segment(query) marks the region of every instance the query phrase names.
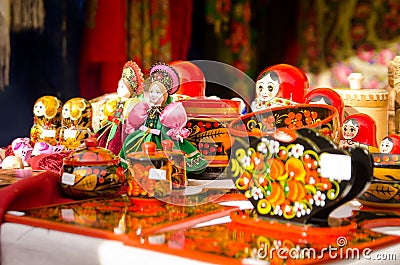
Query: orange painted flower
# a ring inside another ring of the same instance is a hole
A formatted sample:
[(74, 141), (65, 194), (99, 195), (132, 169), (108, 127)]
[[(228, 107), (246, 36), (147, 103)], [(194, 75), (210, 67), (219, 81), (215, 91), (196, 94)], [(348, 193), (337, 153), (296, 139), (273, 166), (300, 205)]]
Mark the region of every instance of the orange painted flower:
[(309, 110), (305, 110), (304, 113), (305, 121), (307, 125), (311, 125), (313, 122), (313, 120), (311, 116), (311, 112)]
[(332, 188), (332, 183), (328, 180), (330, 179), (324, 178), (319, 178), (319, 180), (320, 182), (316, 185), (320, 188), (318, 189), (325, 191), (323, 190), (328, 190)]
[(271, 115), (267, 116), (268, 117), (262, 119), (262, 122), (265, 127), (267, 130), (271, 130), (275, 128), (275, 119), (273, 115)]
[(288, 174), (289, 178), (293, 178), (300, 181), (304, 181), (306, 175), (306, 171), (304, 168), (303, 164), (299, 159), (292, 157), (291, 157), (286, 161), (285, 165), (286, 171)]
[(284, 163), (280, 160), (275, 158), (271, 158), (267, 160), (270, 167), (270, 177), (275, 180), (284, 175), (286, 171), (285, 172), (285, 167)]
[(300, 113), (289, 112), (288, 116), (284, 121), (287, 126), (288, 124), (288, 128), (290, 129), (294, 129), (297, 127), (301, 127), (303, 126), (303, 122), (302, 121), (303, 115)]
[(311, 112), (311, 116), (313, 119), (317, 119), (318, 117), (318, 112), (313, 111)]
[(294, 180), (290, 180), (287, 182), (288, 192), (287, 197), (291, 202), (299, 201), (305, 198), (307, 194), (306, 190), (304, 186), (300, 181)]

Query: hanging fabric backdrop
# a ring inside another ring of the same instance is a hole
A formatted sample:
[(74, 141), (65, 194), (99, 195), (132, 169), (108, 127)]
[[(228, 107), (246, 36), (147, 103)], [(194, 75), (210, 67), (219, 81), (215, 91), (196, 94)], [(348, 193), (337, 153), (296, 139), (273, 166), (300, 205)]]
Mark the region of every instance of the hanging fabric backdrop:
[(389, 0), (372, 1), (360, 0), (339, 1), (335, 0), (320, 0), (316, 1), (300, 0), (298, 39), (300, 47), (299, 66), (309, 74), (311, 86), (349, 87), (347, 77), (351, 72), (362, 72), (365, 77), (364, 88), (385, 88), (387, 84), (387, 63), (396, 55), (400, 55), (400, 2)]

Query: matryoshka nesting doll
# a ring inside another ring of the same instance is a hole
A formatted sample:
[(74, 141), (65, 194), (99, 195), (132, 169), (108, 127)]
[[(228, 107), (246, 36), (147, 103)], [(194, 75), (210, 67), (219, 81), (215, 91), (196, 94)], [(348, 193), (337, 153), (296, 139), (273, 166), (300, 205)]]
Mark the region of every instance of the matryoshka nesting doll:
[(382, 140), (379, 147), (381, 153), (394, 154), (400, 154), (400, 136), (396, 134), (390, 134), (385, 137)]
[(305, 96), (304, 103), (309, 104), (323, 104), (330, 105), (336, 108), (338, 112), (339, 120), (341, 126), (343, 123), (344, 115), (344, 111), (345, 105), (343, 100), (339, 93), (338, 93), (334, 90), (330, 88), (324, 88), (320, 87), (322, 88), (316, 88), (308, 92)]
[(296, 67), (288, 64), (278, 64), (269, 67), (262, 71), (256, 81), (256, 99), (252, 102), (251, 107), (253, 111), (257, 111), (271, 107), (290, 105), (294, 105), (298, 103), (303, 103), (305, 94), (309, 87), (309, 82), (307, 77), (303, 71)]
[(31, 143), (33, 146), (36, 142), (41, 141), (46, 142), (52, 145), (56, 145), (59, 137), (59, 133), (61, 125), (61, 114), (62, 104), (61, 100), (54, 96), (43, 96), (36, 101), (33, 108), (34, 122), (30, 132)]
[(74, 150), (84, 145), (84, 140), (89, 137), (92, 130), (92, 106), (90, 102), (83, 98), (77, 97), (69, 100), (63, 105), (62, 112), (62, 126), (60, 132), (60, 144), (64, 145), (65, 149)]
[(342, 133), (341, 138), (339, 145), (340, 148), (346, 148), (359, 146), (368, 150), (370, 146), (377, 147), (376, 134), (376, 124), (374, 120), (368, 115), (363, 113), (357, 113), (347, 116), (344, 121), (341, 132)]
[(106, 125), (108, 118), (109, 117), (113, 115), (116, 110), (117, 106), (118, 103), (120, 99), (119, 97), (114, 97), (116, 98), (111, 98), (101, 104), (99, 108), (98, 118), (99, 122), (99, 128), (100, 128)]

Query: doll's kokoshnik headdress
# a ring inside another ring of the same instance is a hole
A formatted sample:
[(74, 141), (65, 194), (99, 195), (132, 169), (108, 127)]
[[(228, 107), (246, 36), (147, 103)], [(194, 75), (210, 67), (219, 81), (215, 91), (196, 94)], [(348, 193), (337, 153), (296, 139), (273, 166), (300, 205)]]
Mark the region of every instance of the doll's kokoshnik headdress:
[(136, 96), (140, 95), (143, 91), (144, 87), (143, 88), (144, 80), (143, 73), (139, 67), (136, 63), (132, 61), (128, 61), (124, 65), (121, 78), (125, 79), (129, 84), (129, 89), (131, 90), (132, 96)]
[(174, 68), (164, 63), (159, 62), (153, 65), (150, 70), (150, 82), (153, 82), (157, 81), (161, 83), (165, 86), (167, 90), (169, 95), (171, 95), (177, 92), (179, 88), (180, 84), (180, 81), (179, 76), (175, 69)]

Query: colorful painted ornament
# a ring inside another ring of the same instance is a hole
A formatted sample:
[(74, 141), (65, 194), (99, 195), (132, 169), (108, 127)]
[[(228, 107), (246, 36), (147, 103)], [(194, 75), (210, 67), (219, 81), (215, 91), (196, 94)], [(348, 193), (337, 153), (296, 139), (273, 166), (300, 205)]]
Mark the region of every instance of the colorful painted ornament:
[(341, 139), (339, 143), (339, 148), (346, 148), (359, 146), (369, 150), (369, 146), (377, 147), (376, 134), (376, 126), (375, 122), (369, 115), (362, 113), (357, 113), (347, 116), (344, 121), (341, 132), (342, 132)]
[[(285, 220), (304, 224), (308, 223), (327, 226), (329, 214), (340, 205), (356, 197), (364, 191), (364, 187), (370, 183), (372, 178), (372, 165), (369, 155), (360, 148), (352, 150), (351, 154), (346, 150), (338, 149), (333, 147), (323, 151), (314, 140), (319, 134), (308, 134), (310, 138), (298, 134), (297, 131), (286, 128), (277, 128), (272, 135), (258, 131), (244, 137), (243, 130), (232, 128), (231, 133), (235, 138), (230, 155), (229, 164), (226, 171), (228, 176), (232, 177), (238, 190), (251, 202), (258, 217), (263, 218)], [(353, 159), (361, 161), (360, 166), (352, 162)], [(236, 119), (233, 123), (239, 123)]]
[(59, 143), (69, 150), (74, 150), (84, 145), (84, 139), (89, 137), (92, 130), (92, 107), (90, 102), (83, 98), (77, 97), (69, 100), (63, 105), (62, 112), (62, 120), (60, 134), (60, 139)]
[(129, 168), (130, 173), (127, 179), (127, 194), (132, 197), (139, 198), (145, 198), (147, 199), (156, 198), (161, 200), (171, 194), (172, 188), (171, 178), (172, 162), (163, 152), (158, 152), (156, 149), (156, 144), (153, 142), (144, 142), (142, 145), (142, 151), (130, 153), (127, 156), (131, 166)]
[(286, 64), (278, 64), (269, 67), (262, 71), (256, 81), (256, 97), (251, 106), (252, 110), (256, 111), (276, 106), (293, 105), (299, 103), (303, 103), (305, 94), (309, 87), (309, 82), (305, 73), (298, 68), (294, 66)]
[(39, 141), (43, 141), (48, 143), (52, 145), (56, 145), (59, 137), (59, 133), (61, 125), (61, 116), (62, 104), (61, 100), (54, 96), (43, 96), (36, 101), (33, 108), (34, 120), (33, 126), (31, 127), (30, 136), (32, 145)]
[(125, 180), (124, 170), (121, 166), (119, 157), (115, 155), (107, 149), (97, 146), (97, 140), (94, 138), (87, 138), (85, 141), (85, 148), (80, 149), (70, 153), (68, 157), (64, 158), (60, 178), (60, 186), (62, 191), (69, 196), (75, 198), (82, 198), (99, 197), (112, 195), (119, 191)]
[(183, 100), (182, 103), (186, 111), (188, 119), (186, 126), (190, 133), (187, 139), (190, 142), (200, 151), (208, 162), (207, 169), (200, 175), (197, 174), (193, 175), (189, 173), (190, 178), (210, 178), (212, 179), (220, 177), (228, 164), (228, 152), (231, 146), (232, 140), (229, 133), (228, 127), (229, 123), (240, 116), (240, 102), (236, 100), (200, 98), (193, 98), (191, 99)]

